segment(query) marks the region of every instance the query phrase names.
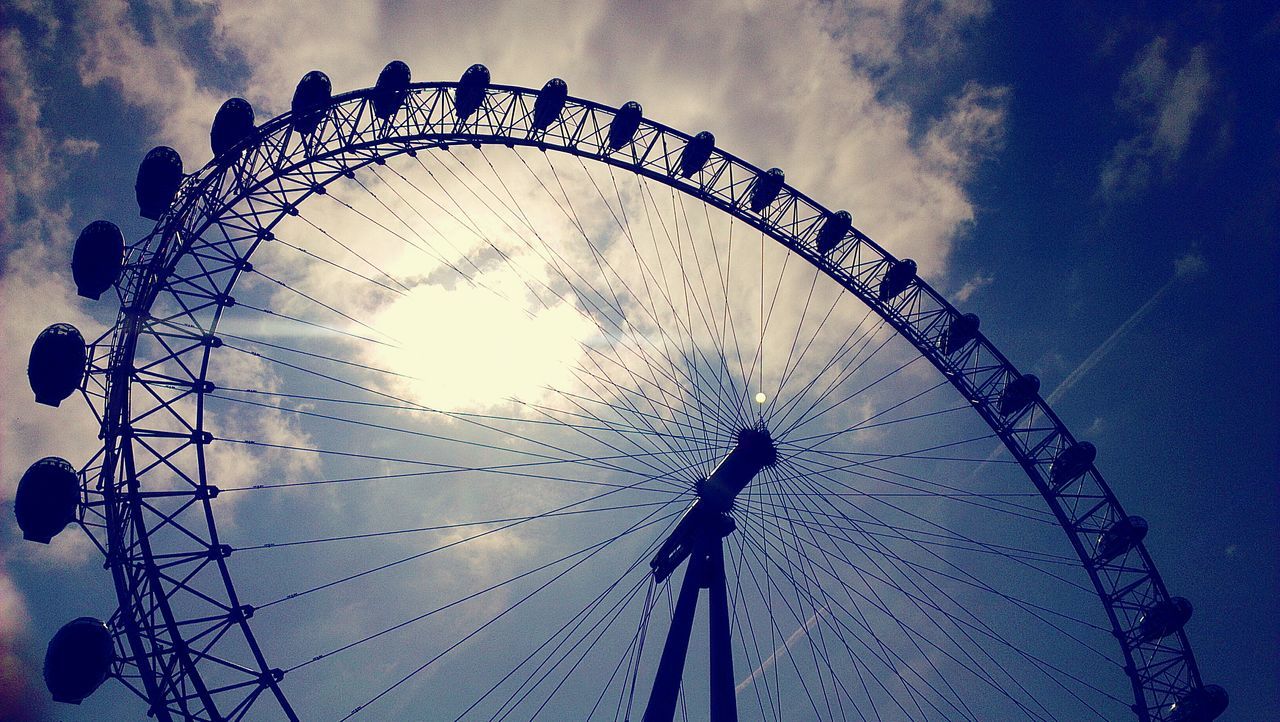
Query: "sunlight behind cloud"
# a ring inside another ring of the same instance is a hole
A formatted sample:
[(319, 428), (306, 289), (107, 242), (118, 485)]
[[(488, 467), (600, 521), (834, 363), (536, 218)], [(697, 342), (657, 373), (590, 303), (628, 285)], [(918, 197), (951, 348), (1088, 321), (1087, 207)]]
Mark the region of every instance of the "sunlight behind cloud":
[(436, 285), (420, 285), (403, 297), (385, 307), (373, 324), (399, 341), (399, 348), (377, 347), (378, 366), (408, 377), (407, 388), (413, 401), (444, 410), (479, 410), (503, 405), (510, 400), (536, 401), (554, 389), (562, 389), (574, 384), (573, 369), (579, 366), (584, 344), (594, 331), (592, 322), (564, 302), (547, 308), (523, 308), (511, 300), (483, 287), (461, 285), (452, 289)]

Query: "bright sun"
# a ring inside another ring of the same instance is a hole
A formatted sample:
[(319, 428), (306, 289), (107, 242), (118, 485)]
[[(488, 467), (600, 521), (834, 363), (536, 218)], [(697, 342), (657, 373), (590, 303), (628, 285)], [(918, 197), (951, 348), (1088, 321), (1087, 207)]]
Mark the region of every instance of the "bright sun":
[(584, 344), (595, 332), (594, 324), (568, 304), (560, 302), (550, 308), (532, 307), (527, 313), (507, 298), (519, 298), (519, 290), (511, 287), (506, 299), (487, 289), (461, 284), (452, 289), (434, 285), (420, 285), (385, 309), (373, 324), (400, 342), (400, 348), (374, 347), (381, 366), (409, 377), (408, 388), (414, 401), (431, 407), (449, 410), (476, 410), (502, 405), (512, 398), (532, 402), (548, 394), (548, 387), (560, 390), (575, 384), (573, 369), (579, 366)]

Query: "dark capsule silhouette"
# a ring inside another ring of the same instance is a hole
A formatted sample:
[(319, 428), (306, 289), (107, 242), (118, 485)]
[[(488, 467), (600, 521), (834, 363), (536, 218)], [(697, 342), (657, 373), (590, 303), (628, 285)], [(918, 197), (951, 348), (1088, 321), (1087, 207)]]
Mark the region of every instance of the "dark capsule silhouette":
[(46, 685), (55, 701), (74, 704), (78, 704), (95, 691), (109, 675), (115, 658), (111, 633), (105, 623), (93, 617), (80, 617), (64, 625), (49, 642), (44, 659), (43, 675)]
[(1040, 382), (1038, 377), (1029, 374), (1015, 378), (1006, 385), (1000, 396), (998, 405), (999, 413), (1006, 416), (1013, 414), (1025, 408), (1035, 400), (1040, 387)]
[(749, 200), (749, 207), (754, 212), (759, 213), (776, 199), (785, 180), (785, 173), (779, 168), (775, 167), (761, 173), (754, 179)]
[(688, 178), (700, 171), (709, 159), (715, 147), (715, 137), (710, 131), (702, 131), (692, 138), (683, 150), (679, 162), (680, 172), (683, 177)]
[(326, 74), (318, 70), (312, 70), (304, 75), (296, 87), (291, 103), (292, 125), (295, 131), (308, 135), (314, 133), (323, 118), (332, 96), (331, 81)]
[(85, 341), (80, 333), (73, 325), (59, 323), (48, 327), (38, 335), (31, 349), (28, 366), (28, 378), (38, 403), (56, 407), (78, 389), (85, 374), (87, 362), (87, 351)]
[(907, 289), (911, 282), (915, 279), (917, 272), (917, 263), (911, 259), (905, 259), (892, 262), (881, 281), (878, 296), (880, 301), (885, 302), (895, 297)]
[(968, 313), (953, 318), (946, 332), (943, 347), (944, 353), (951, 356), (977, 337), (980, 326), (980, 319), (976, 314)]
[(75, 521), (80, 492), (79, 478), (71, 464), (65, 460), (57, 457), (46, 457), (32, 464), (20, 479), (14, 500), (14, 511), (24, 539), (46, 544), (68, 524)]
[(157, 146), (148, 152), (139, 166), (135, 184), (135, 195), (141, 216), (153, 220), (158, 220), (169, 208), (181, 184), (183, 177), (183, 162), (176, 150), (167, 146)]
[[(255, 126), (254, 112), (249, 102), (241, 98), (230, 98), (222, 105), (215, 116), (210, 133), (211, 148), (215, 157), (221, 157), (252, 134)], [(237, 156), (229, 156), (229, 160)]]
[(819, 253), (825, 255), (835, 249), (852, 227), (851, 213), (842, 210), (829, 215), (819, 231), (816, 244)]
[(82, 230), (75, 244), (72, 259), (73, 278), (80, 296), (96, 300), (115, 283), (119, 276), (123, 264), (124, 240), (120, 229), (113, 223), (102, 219), (91, 223)]
[(1050, 468), (1050, 485), (1056, 489), (1082, 476), (1093, 465), (1097, 451), (1095, 446), (1089, 442), (1079, 442), (1060, 451), (1056, 456)]
[(1095, 559), (1095, 563), (1104, 564), (1126, 553), (1136, 547), (1146, 537), (1148, 530), (1148, 523), (1142, 517), (1134, 516), (1129, 516), (1114, 523), (1099, 536)]
[(459, 121), (464, 121), (482, 105), (490, 80), (490, 73), (486, 66), (479, 64), (473, 64), (462, 75), (455, 93), (455, 111)]
[(1137, 636), (1140, 641), (1147, 642), (1158, 640), (1175, 633), (1181, 629), (1190, 618), (1192, 614), (1192, 605), (1187, 599), (1180, 597), (1173, 597), (1149, 607), (1139, 621), (1137, 632)]
[(568, 93), (566, 82), (559, 78), (551, 78), (539, 92), (535, 100), (533, 118), (533, 129), (539, 131), (545, 131), (560, 115), (565, 105)]
[(1229, 705), (1229, 697), (1225, 689), (1217, 685), (1207, 685), (1189, 691), (1170, 708), (1170, 714), (1165, 718), (1170, 722), (1211, 722), (1219, 717)]
[(632, 140), (639, 127), (642, 117), (642, 107), (637, 101), (628, 101), (617, 112), (609, 127), (608, 140), (608, 146), (615, 151), (620, 149)]
[(381, 119), (386, 120), (395, 114), (404, 102), (410, 85), (411, 75), (409, 66), (402, 61), (396, 60), (387, 64), (380, 73), (376, 83), (372, 97), (375, 115)]

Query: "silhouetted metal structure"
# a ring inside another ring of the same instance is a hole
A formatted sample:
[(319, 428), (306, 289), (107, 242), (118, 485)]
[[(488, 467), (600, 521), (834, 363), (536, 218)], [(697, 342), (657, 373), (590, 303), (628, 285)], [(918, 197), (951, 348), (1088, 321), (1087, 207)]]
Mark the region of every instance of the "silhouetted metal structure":
[[(763, 170), (715, 147), (711, 133), (690, 135), (644, 118), (638, 102), (615, 108), (568, 96), (566, 83), (555, 78), (539, 90), (492, 84), (485, 66), (472, 65), (458, 82), (411, 83), (407, 64), (388, 64), (375, 87), (332, 96), (327, 76), (315, 70), (299, 82), (291, 112), (256, 126), (252, 107), (242, 99), (227, 100), (212, 123), (213, 161), (184, 178), (176, 152), (157, 147), (139, 169), (137, 192), (141, 214), (159, 221), (152, 232), (128, 247), (118, 280), (105, 225), (76, 254), (89, 296), (116, 284), (121, 308), (116, 324), (87, 349), (77, 331), (60, 324), (41, 334), (32, 353), (31, 379), (38, 401), (55, 404), (82, 389), (101, 418), (103, 450), (80, 471), (83, 499), (76, 517), (105, 552), (120, 607), (108, 622), (115, 648), (103, 655), (101, 622), (79, 619), (49, 645), (55, 697), (77, 702), (96, 687), (105, 665), (149, 703), (148, 713), (160, 719), (253, 719), (262, 704), (296, 720), (284, 683), (286, 671), (269, 663), (253, 631), (254, 608), (239, 599), (229, 565), (235, 549), (220, 540), (216, 521), (219, 487), (204, 472), (213, 435), (205, 428), (204, 400), (217, 389), (208, 376), (210, 354), (224, 344), (218, 326), (257, 248), (273, 240), (276, 226), (333, 183), (391, 159), (468, 145), (527, 146), (601, 163), (667, 186), (759, 230), (857, 297), (944, 376), (1008, 449), (1065, 533), (1105, 610), (1132, 684), (1134, 716), (1145, 722), (1211, 720), (1225, 708), (1225, 692), (1203, 684), (1183, 628), (1191, 612), (1185, 600), (1170, 597), (1143, 544), (1146, 522), (1125, 513), (1094, 465), (1095, 449), (1075, 438), (1039, 395), (1039, 379), (1021, 373), (980, 332), (976, 315), (962, 313), (918, 276), (915, 261), (896, 259), (855, 227), (847, 211), (832, 212), (787, 184), (781, 169)], [(684, 564), (683, 581), (643, 719), (654, 722), (673, 719), (700, 588), (709, 590), (711, 719), (736, 720), (723, 539), (735, 530), (730, 512), (737, 498), (780, 454), (766, 428), (741, 428), (734, 446), (697, 490), (697, 498), (651, 560), (653, 580), (663, 584)], [(66, 517), (65, 503), (51, 503), (48, 519), (23, 524), (40, 538)], [(93, 661), (68, 661), (67, 645), (94, 646)], [(162, 556), (152, 551), (153, 535), (180, 531)], [(147, 479), (162, 472), (178, 479), (161, 490), (148, 486)]]

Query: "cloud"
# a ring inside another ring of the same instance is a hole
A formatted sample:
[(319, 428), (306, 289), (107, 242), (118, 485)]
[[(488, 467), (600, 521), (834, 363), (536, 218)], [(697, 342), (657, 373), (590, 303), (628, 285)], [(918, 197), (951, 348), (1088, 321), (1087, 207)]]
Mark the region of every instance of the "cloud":
[[(132, 13), (125, 0), (100, 0), (82, 5), (77, 14), (74, 30), (80, 52), (77, 68), (81, 82), (87, 87), (106, 82), (117, 89), (127, 104), (144, 110), (143, 117), (155, 127), (155, 142), (175, 147), (185, 160), (188, 170), (200, 166), (209, 154), (208, 130), (214, 114), (225, 97), (202, 83), (186, 51), (176, 41), (179, 19), (158, 5), (148, 13)], [(135, 20), (140, 14), (150, 21), (140, 29)]]
[[(69, 269), (70, 239), (74, 237), (68, 223), (69, 209), (50, 200), (63, 175), (61, 160), (40, 119), (40, 105), (26, 61), (27, 53), (22, 37), (12, 29), (0, 37), (0, 84), (8, 91), (0, 108), (0, 126), (4, 126), (4, 164), (0, 168), (0, 249), (4, 252), (0, 289), (0, 300), (7, 312), (0, 316), (0, 377), (7, 380), (0, 388), (0, 392), (0, 500), (12, 499), (18, 478), (30, 463), (45, 455), (61, 455), (76, 464), (87, 461), (95, 446), (97, 429), (89, 410), (74, 397), (57, 409), (35, 404), (25, 380), (29, 346), (44, 327), (58, 321), (76, 324), (91, 342), (99, 325), (81, 310), (72, 287)], [(38, 306), (41, 313), (16, 312)]]
[(934, 123), (926, 135), (923, 145), (926, 158), (937, 168), (949, 174), (955, 180), (961, 182), (968, 179), (979, 162), (1002, 148), (1004, 137), (1004, 123), (1010, 91), (1004, 87), (987, 87), (970, 81), (962, 92), (948, 101), (948, 112)]
[(69, 155), (78, 156), (92, 156), (96, 155), (100, 148), (99, 142), (91, 139), (71, 138), (67, 138), (62, 141), (61, 146), (62, 150)]
[(1122, 78), (1116, 101), (1117, 108), (1137, 127), (1137, 133), (1119, 141), (1100, 171), (1099, 195), (1106, 197), (1126, 197), (1139, 193), (1161, 176), (1168, 174), (1182, 157), (1195, 128), (1205, 114), (1214, 91), (1214, 77), (1204, 45), (1191, 48), (1180, 68), (1171, 64), (1169, 42), (1162, 37), (1154, 40), (1141, 50)]
[(992, 284), (995, 280), (994, 275), (978, 272), (964, 283), (953, 295), (953, 301), (957, 303), (962, 303), (966, 302), (979, 290)]
[[(0, 501), (11, 501), (22, 472), (34, 460), (54, 453), (77, 463), (86, 462), (93, 449), (96, 433), (90, 413), (75, 398), (58, 410), (35, 405), (25, 381), (27, 355), (31, 342), (43, 327), (54, 320), (71, 322), (91, 333), (95, 325), (77, 307), (70, 285), (67, 240), (70, 236), (68, 208), (51, 202), (52, 189), (63, 179), (60, 159), (46, 129), (41, 124), (41, 104), (27, 60), (27, 45), (16, 29), (6, 29), (0, 36), (0, 86), (5, 89), (0, 107), (0, 141), (4, 161), (0, 168), (0, 303), (6, 312), (0, 318), (0, 377), (5, 379), (0, 390)], [(29, 554), (37, 562), (62, 562), (86, 559), (84, 539), (68, 540), (69, 534), (60, 535), (55, 546), (36, 549), (21, 543), (11, 517), (0, 531), (0, 677), (0, 718), (16, 720), (40, 719), (46, 711), (45, 694), (37, 673), (37, 652), (31, 636), (25, 598), (11, 577), (8, 566), (13, 553)], [(38, 304), (41, 313), (17, 312)]]
[(9, 576), (3, 572), (5, 559), (0, 550), (0, 618), (5, 621), (0, 627), (0, 718), (12, 722), (26, 722), (45, 718), (48, 705), (44, 701), (46, 695), (38, 678), (33, 672), (33, 662), (23, 650), (28, 647), (29, 617), (23, 597)]
[[(416, 79), (455, 79), (472, 61), (488, 63), (496, 81), (537, 87), (550, 76), (565, 76), (573, 93), (617, 105), (632, 97), (642, 102), (648, 116), (691, 131), (712, 128), (722, 146), (761, 165), (788, 168), (791, 181), (827, 204), (851, 209), (858, 224), (896, 253), (917, 258), (930, 278), (942, 275), (954, 235), (974, 214), (963, 187), (974, 164), (996, 147), (1003, 123), (1005, 91), (971, 83), (951, 100), (946, 116), (929, 125), (924, 141), (913, 139), (911, 109), (886, 99), (877, 75), (894, 64), (892, 48), (952, 47), (962, 42), (963, 30), (989, 11), (983, 2), (945, 2), (940, 10), (896, 3), (861, 3), (838, 7), (800, 1), (744, 8), (736, 4), (629, 3), (611, 7), (568, 0), (530, 5), (495, 2), (436, 6), (370, 6), (332, 23), (332, 9), (324, 3), (262, 4), (232, 1), (205, 8), (214, 33), (209, 45), (221, 58), (242, 60), (249, 74), (236, 91), (254, 102), (262, 119), (287, 108), (297, 78), (315, 67), (330, 73), (336, 91), (370, 85), (384, 62), (397, 57), (409, 61)], [(158, 140), (176, 145), (192, 167), (207, 154), (207, 127), (224, 93), (200, 81), (214, 72), (182, 47), (181, 34), (162, 32), (184, 21), (162, 7), (151, 7), (147, 28), (138, 28), (120, 1), (101, 0), (84, 13), (79, 29), (85, 53), (78, 66), (85, 84), (109, 82), (159, 127)], [(429, 23), (431, 42), (422, 42)]]

